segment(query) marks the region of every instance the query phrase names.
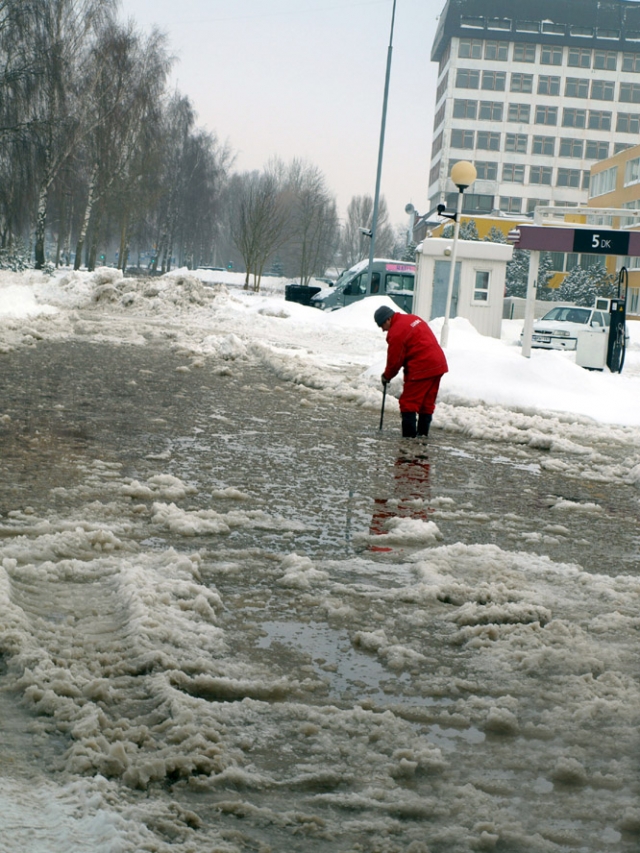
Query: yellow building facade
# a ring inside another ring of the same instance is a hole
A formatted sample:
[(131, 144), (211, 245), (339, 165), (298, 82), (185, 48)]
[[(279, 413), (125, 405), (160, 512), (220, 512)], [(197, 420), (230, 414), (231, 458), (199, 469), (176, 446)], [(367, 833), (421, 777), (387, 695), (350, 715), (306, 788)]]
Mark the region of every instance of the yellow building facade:
[[(588, 206), (596, 208), (625, 209), (640, 211), (640, 144), (628, 148), (611, 157), (594, 164), (591, 169)], [(611, 257), (606, 259), (608, 272), (614, 273), (623, 266), (627, 267), (629, 284), (627, 296), (627, 315), (640, 320), (640, 258)], [(614, 218), (610, 227), (617, 228), (621, 227), (640, 230), (640, 218)]]

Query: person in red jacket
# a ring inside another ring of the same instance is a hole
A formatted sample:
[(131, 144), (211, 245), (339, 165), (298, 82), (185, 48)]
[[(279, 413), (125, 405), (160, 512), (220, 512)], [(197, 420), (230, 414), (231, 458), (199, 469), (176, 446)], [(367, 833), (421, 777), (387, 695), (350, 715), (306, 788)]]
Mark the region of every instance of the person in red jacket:
[(432, 419), (441, 378), (448, 370), (445, 354), (427, 323), (417, 315), (396, 313), (389, 306), (380, 306), (373, 315), (377, 324), (387, 335), (388, 350), (386, 367), (381, 377), (383, 385), (387, 385), (403, 367), (404, 371), (404, 386), (399, 401), (402, 423), (402, 437), (427, 436)]

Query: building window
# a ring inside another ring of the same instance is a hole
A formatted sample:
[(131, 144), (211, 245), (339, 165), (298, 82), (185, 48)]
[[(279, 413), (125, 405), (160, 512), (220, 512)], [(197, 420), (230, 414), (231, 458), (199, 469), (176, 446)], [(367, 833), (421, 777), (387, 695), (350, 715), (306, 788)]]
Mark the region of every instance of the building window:
[(477, 136), (476, 148), (482, 150), (489, 150), (500, 151), (500, 142), (501, 134), (499, 133), (484, 131), (478, 131)]
[(564, 138), (560, 140), (560, 157), (583, 158), (584, 141), (579, 139)]
[(585, 37), (593, 37), (594, 33), (593, 28), (589, 27), (573, 26), (573, 24), (570, 28), (570, 35), (574, 36)]
[(558, 168), (556, 185), (562, 187), (569, 187), (580, 188), (581, 170), (564, 168)]
[(508, 42), (498, 41), (491, 41), (489, 40), (485, 42), (484, 49), (484, 59), (489, 60), (508, 61)]
[(640, 133), (640, 114), (624, 113), (617, 113), (617, 121), (616, 130), (619, 132), (625, 132), (637, 134)]
[(520, 62), (534, 63), (536, 56), (536, 47), (534, 44), (520, 43), (515, 43), (513, 50), (513, 60)]
[(507, 163), (503, 165), (502, 178), (503, 182), (524, 183), (525, 166), (520, 164)]
[(515, 28), (517, 32), (538, 33), (540, 32), (540, 23), (537, 21), (533, 21), (518, 20), (516, 23)]
[(450, 58), (451, 50), (451, 42), (449, 41), (440, 59), (439, 64), (439, 74), (441, 74), (448, 62)]
[(631, 185), (636, 184), (640, 182), (640, 158), (635, 158), (628, 161), (625, 165), (624, 185), (625, 187)]
[(478, 115), (479, 120), (502, 121), (503, 115), (503, 105), (501, 102), (485, 101), (480, 101), (480, 105)]
[(527, 213), (534, 213), (536, 206), (549, 206), (549, 199), (537, 199), (533, 198), (527, 200)]
[(454, 129), (451, 134), (451, 146), (455, 148), (468, 149), (473, 149), (474, 145), (474, 131), (470, 130)]
[(565, 25), (561, 24), (556, 24), (550, 21), (542, 21), (542, 32), (547, 34), (551, 34), (564, 35), (566, 30)]
[(571, 67), (590, 68), (591, 66), (592, 51), (590, 49), (582, 48), (569, 48), (567, 65)]
[(613, 81), (593, 80), (591, 86), (591, 95), (592, 99), (611, 101), (614, 101), (614, 91), (615, 87)]
[(455, 118), (476, 119), (477, 113), (477, 101), (464, 99), (455, 99), (453, 107), (453, 117)]
[(436, 96), (436, 103), (438, 103), (447, 90), (448, 85), (449, 75), (448, 70), (438, 86)]
[(467, 58), (482, 59), (482, 51), (483, 43), (481, 40), (471, 39), (460, 39), (458, 51), (458, 56), (461, 58)]
[(441, 162), (439, 162), (431, 168), (429, 175), (429, 186), (439, 181), (440, 175)]
[(501, 211), (508, 213), (521, 213), (522, 207), (522, 199), (518, 197), (500, 197), (499, 207)]
[(475, 284), (474, 288), (473, 301), (487, 303), (489, 295), (490, 272), (488, 271), (475, 270)]
[(443, 144), (443, 138), (444, 134), (441, 132), (434, 140), (432, 146), (432, 158), (442, 150)]
[(456, 81), (456, 87), (459, 88), (478, 89), (480, 82), (480, 74), (479, 70), (461, 68), (457, 70)]
[(611, 130), (611, 120), (612, 114), (608, 111), (590, 110), (589, 114), (588, 129)]
[(640, 84), (630, 83), (620, 83), (620, 92), (619, 101), (626, 103), (640, 103)]
[(484, 29), (484, 18), (475, 16), (461, 16), (460, 23), (462, 27), (472, 28), (479, 29)]
[(560, 92), (560, 77), (556, 76), (540, 75), (538, 79), (538, 94), (557, 96)]
[(590, 184), (590, 171), (584, 170), (582, 173), (582, 189), (589, 190)]
[(602, 160), (605, 159), (609, 156), (609, 142), (601, 142), (593, 140), (588, 140), (586, 143), (586, 159)]
[(482, 76), (482, 89), (486, 90), (505, 91), (506, 83), (506, 72), (494, 71), (483, 71)]
[(549, 252), (545, 253), (549, 259), (550, 263), (551, 270), (555, 272), (563, 272), (565, 264), (565, 253), (561, 252)]
[(593, 175), (591, 182), (589, 197), (591, 198), (614, 191), (616, 187), (618, 167), (614, 166)]
[(491, 161), (476, 161), (474, 163), (477, 173), (477, 180), (497, 180), (497, 162)]
[(534, 136), (533, 139), (532, 153), (537, 154), (542, 154), (548, 156), (555, 156), (555, 138), (546, 136)]
[(562, 126), (565, 127), (584, 128), (586, 125), (586, 110), (573, 108), (565, 108), (563, 112)]
[(530, 105), (526, 104), (508, 104), (508, 121), (512, 122), (529, 123), (530, 119)]
[(532, 93), (533, 89), (533, 74), (516, 73), (512, 73), (510, 83), (510, 91), (515, 92), (528, 93)]
[(557, 125), (558, 108), (542, 105), (537, 105), (535, 112), (535, 123), (545, 125)]
[(593, 67), (596, 69), (613, 70), (617, 70), (617, 52), (613, 51), (599, 50), (594, 50), (594, 57)]
[(531, 166), (529, 174), (529, 183), (532, 184), (551, 185), (552, 175), (552, 167), (535, 166)]
[(436, 113), (434, 117), (434, 131), (444, 121), (446, 109), (446, 100), (441, 106)]
[(487, 18), (487, 29), (497, 30), (510, 31), (512, 24), (511, 20), (504, 18)]
[(505, 140), (505, 151), (521, 153), (527, 153), (528, 141), (527, 135), (521, 134), (507, 133)]
[(622, 59), (622, 70), (629, 72), (640, 72), (640, 54), (624, 53)]
[(619, 153), (633, 146), (631, 143), (619, 142), (614, 143), (614, 155)]
[(541, 49), (541, 57), (540, 61), (542, 65), (549, 65), (558, 66), (562, 65), (563, 51), (561, 47), (554, 47), (543, 45)]
[(566, 79), (565, 88), (565, 96), (569, 97), (584, 98), (588, 98), (589, 94), (589, 83), (588, 79), (578, 78), (572, 78), (570, 77)]

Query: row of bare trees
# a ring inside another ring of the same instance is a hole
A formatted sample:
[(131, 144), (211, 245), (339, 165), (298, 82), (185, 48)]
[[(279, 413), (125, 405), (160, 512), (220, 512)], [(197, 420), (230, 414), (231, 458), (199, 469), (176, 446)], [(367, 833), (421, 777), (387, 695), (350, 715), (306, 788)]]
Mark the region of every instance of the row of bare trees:
[[(172, 62), (165, 36), (156, 31), (143, 36), (132, 21), (123, 25), (116, 17), (117, 0), (0, 0), (0, 249), (6, 249), (19, 241), (30, 247), (37, 268), (69, 262), (92, 269), (111, 251), (122, 269), (136, 257), (152, 270), (167, 271), (175, 260), (180, 265), (232, 265), (246, 269), (246, 285), (259, 289), (263, 273), (276, 269), (305, 283), (333, 266), (346, 267), (367, 256), (370, 245), (359, 229), (371, 226), (371, 197), (352, 199), (343, 228), (339, 224), (335, 200), (320, 169), (306, 162), (273, 160), (258, 172), (232, 173), (233, 154), (215, 135), (199, 127), (190, 99), (167, 88)], [(394, 241), (383, 199), (378, 219), (377, 255), (391, 254)]]
[(56, 263), (75, 254), (75, 266), (94, 267), (100, 250), (117, 245), (118, 264), (125, 269), (133, 242), (150, 249), (152, 265), (167, 268), (173, 255), (197, 263), (208, 262), (216, 236), (221, 196), (232, 160), (229, 148), (196, 126), (196, 115), (188, 98), (166, 90), (172, 62), (164, 36), (156, 31), (143, 37), (133, 23), (121, 24), (115, 17), (115, 0), (0, 0), (0, 243), (4, 249), (20, 238), (32, 244), (36, 268), (42, 268), (54, 249)]

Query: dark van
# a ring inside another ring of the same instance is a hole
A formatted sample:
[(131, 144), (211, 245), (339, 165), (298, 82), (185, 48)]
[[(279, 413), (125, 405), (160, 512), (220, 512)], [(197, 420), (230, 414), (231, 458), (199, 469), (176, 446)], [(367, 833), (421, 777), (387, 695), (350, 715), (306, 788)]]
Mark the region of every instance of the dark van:
[(370, 290), (368, 286), (369, 261), (364, 260), (342, 273), (333, 287), (324, 289), (312, 297), (310, 304), (323, 310), (335, 310), (370, 296), (387, 295), (401, 308), (410, 313), (412, 309), (416, 267), (414, 263), (383, 259), (374, 259), (373, 263)]

